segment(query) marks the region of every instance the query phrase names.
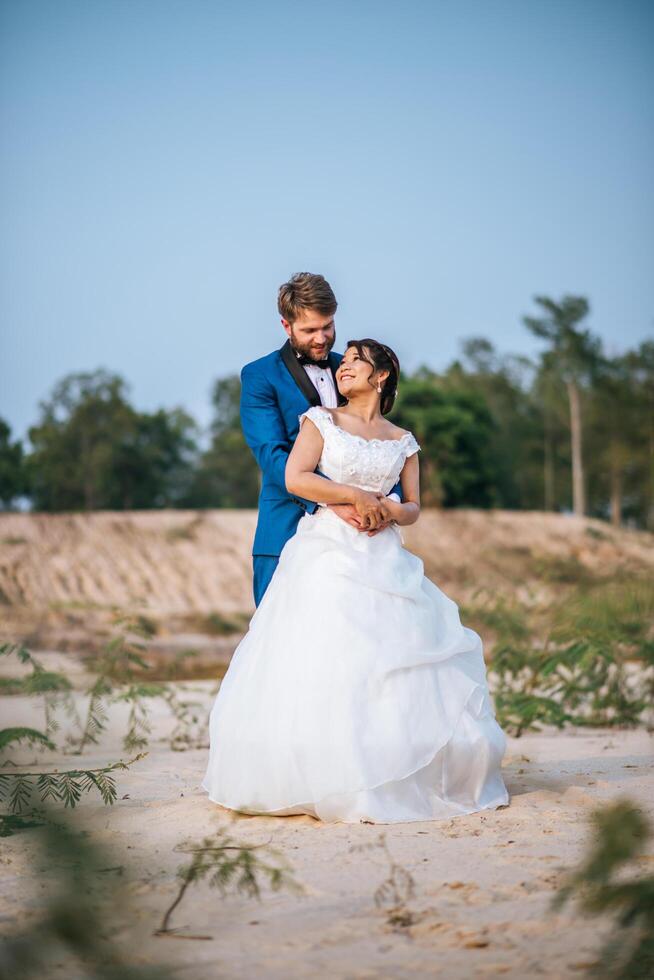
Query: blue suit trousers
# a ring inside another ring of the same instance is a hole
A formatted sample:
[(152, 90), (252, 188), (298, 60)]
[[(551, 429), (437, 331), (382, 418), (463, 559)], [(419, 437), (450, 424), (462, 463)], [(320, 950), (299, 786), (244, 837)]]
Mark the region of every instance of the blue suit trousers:
[(255, 606), (259, 605), (277, 567), (279, 560), (279, 556), (261, 555), (253, 555), (253, 587)]

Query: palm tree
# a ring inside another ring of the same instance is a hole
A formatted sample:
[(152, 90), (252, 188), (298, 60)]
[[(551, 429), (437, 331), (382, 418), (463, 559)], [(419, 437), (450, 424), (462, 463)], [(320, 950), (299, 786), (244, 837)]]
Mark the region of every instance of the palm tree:
[(553, 511), (556, 507), (556, 479), (557, 443), (562, 440), (565, 426), (561, 403), (561, 382), (550, 352), (542, 355), (534, 380), (532, 395), (542, 414), (543, 432), (543, 503), (545, 511)]
[(551, 348), (542, 356), (543, 369), (547, 371), (555, 370), (565, 385), (568, 397), (570, 422), (572, 467), (573, 509), (575, 514), (582, 515), (586, 512), (586, 501), (583, 456), (583, 436), (581, 390), (588, 379), (592, 378), (601, 357), (601, 341), (587, 330), (578, 329), (576, 325), (589, 313), (589, 304), (585, 297), (565, 295), (559, 303), (545, 296), (535, 296), (534, 301), (540, 305), (544, 311), (543, 317), (522, 317), (524, 324), (537, 336), (548, 341)]

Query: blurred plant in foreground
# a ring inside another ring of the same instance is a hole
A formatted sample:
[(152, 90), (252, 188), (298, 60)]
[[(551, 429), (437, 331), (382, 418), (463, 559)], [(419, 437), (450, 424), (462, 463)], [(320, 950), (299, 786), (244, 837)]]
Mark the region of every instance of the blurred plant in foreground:
[(618, 980), (643, 980), (654, 976), (654, 876), (639, 875), (630, 879), (624, 876), (625, 866), (639, 859), (652, 832), (640, 810), (629, 799), (622, 799), (592, 813), (591, 818), (594, 829), (594, 839), (578, 870), (572, 872), (552, 900), (551, 909), (557, 911), (572, 897), (577, 898), (581, 912), (588, 916), (614, 912), (618, 916), (613, 930), (589, 972), (593, 976)]
[(42, 875), (41, 866), (47, 866), (47, 882), (51, 892), (41, 915), (18, 934), (5, 938), (0, 949), (0, 980), (39, 980), (52, 974), (53, 963), (68, 967), (62, 975), (72, 975), (69, 967), (75, 964), (75, 975), (93, 980), (168, 980), (171, 974), (162, 968), (153, 966), (135, 967), (126, 953), (111, 937), (113, 926), (109, 915), (118, 908), (124, 918), (127, 897), (121, 885), (122, 866), (116, 866), (115, 855), (108, 853), (88, 836), (77, 832), (69, 821), (48, 810), (43, 828), (38, 831), (40, 850), (33, 869), (35, 874)]

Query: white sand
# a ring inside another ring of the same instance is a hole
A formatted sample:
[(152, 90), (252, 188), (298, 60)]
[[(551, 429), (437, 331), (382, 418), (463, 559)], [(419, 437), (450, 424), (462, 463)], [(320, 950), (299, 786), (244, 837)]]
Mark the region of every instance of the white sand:
[[(210, 803), (199, 787), (206, 761), (206, 748), (173, 753), (162, 739), (171, 727), (164, 705), (157, 705), (154, 737), (147, 757), (118, 778), (119, 800), (111, 809), (88, 797), (77, 810), (79, 824), (112, 849), (115, 863), (124, 865), (131, 905), (114, 910), (110, 932), (130, 950), (133, 963), (165, 962), (179, 969), (179, 977), (358, 978), (523, 976), (577, 977), (592, 962), (606, 934), (608, 920), (583, 920), (570, 905), (554, 916), (547, 907), (564, 870), (576, 864), (586, 847), (590, 809), (624, 795), (638, 803), (654, 822), (654, 738), (643, 730), (551, 730), (510, 740), (503, 771), (511, 797), (510, 806), (445, 821), (388, 825), (325, 825), (309, 817), (241, 817)], [(204, 884), (189, 890), (172, 923), (184, 932), (212, 935), (211, 941), (186, 941), (152, 936), (176, 892), (175, 871), (184, 858), (172, 849), (183, 840), (199, 840), (222, 826), (246, 843), (269, 842), (283, 852), (306, 890), (303, 895), (265, 891), (261, 902), (231, 893), (225, 899)], [(2, 934), (10, 933), (38, 917), (42, 876), (31, 863), (36, 851), (35, 833), (28, 831), (2, 841)], [(408, 902), (408, 925), (394, 927), (388, 921), (388, 911), (376, 907), (372, 895), (389, 873), (383, 851), (351, 852), (350, 845), (376, 841), (383, 832), (393, 858), (415, 878), (415, 897)], [(111, 730), (100, 746), (82, 756), (85, 766), (101, 765), (122, 755), (120, 711), (113, 709)], [(23, 697), (2, 699), (3, 724), (40, 723), (39, 703)], [(44, 768), (79, 766), (79, 757), (45, 754), (39, 759)], [(215, 685), (199, 681), (183, 687), (199, 692), (208, 708)], [(641, 867), (651, 873), (654, 860), (653, 847)], [(53, 966), (51, 976), (66, 976), (66, 965)], [(26, 752), (20, 761), (32, 762), (34, 753)]]

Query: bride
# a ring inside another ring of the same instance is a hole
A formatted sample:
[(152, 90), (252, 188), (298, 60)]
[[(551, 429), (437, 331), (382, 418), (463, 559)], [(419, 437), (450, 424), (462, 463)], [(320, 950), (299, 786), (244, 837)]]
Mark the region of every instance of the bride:
[[(336, 410), (314, 405), (300, 416), (300, 430), (285, 467), (288, 491), (323, 504), (352, 503), (363, 531), (347, 523), (325, 505), (302, 517), (295, 534), (284, 546), (277, 569), (220, 686), (210, 717), (210, 755), (202, 786), (213, 802), (242, 813), (285, 815), (306, 813), (325, 821), (386, 823), (440, 819), (508, 805), (509, 796), (500, 772), (507, 739), (497, 721), (488, 689), (481, 639), (477, 633), (461, 624), (457, 605), (424, 575), (423, 561), (403, 547), (400, 526), (415, 523), (419, 514), (418, 444), (412, 433), (398, 428), (383, 416), (392, 408), (400, 366), (391, 349), (371, 339), (349, 342), (335, 378), (348, 403)], [(403, 502), (385, 498), (400, 478)], [(384, 385), (392, 373), (393, 390)]]

